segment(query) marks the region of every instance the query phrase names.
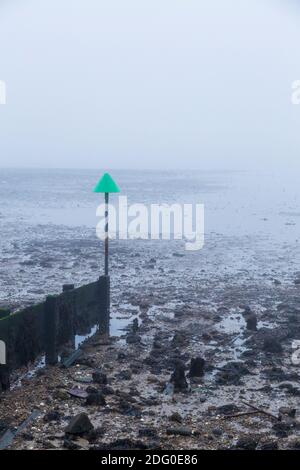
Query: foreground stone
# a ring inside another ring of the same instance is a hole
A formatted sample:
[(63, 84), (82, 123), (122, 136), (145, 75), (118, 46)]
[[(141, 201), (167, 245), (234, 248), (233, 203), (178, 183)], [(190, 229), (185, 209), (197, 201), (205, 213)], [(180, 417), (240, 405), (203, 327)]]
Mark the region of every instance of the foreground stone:
[(94, 428), (87, 414), (85, 413), (81, 413), (73, 417), (68, 425), (65, 430), (65, 433), (68, 434), (77, 435), (81, 435), (90, 431)]

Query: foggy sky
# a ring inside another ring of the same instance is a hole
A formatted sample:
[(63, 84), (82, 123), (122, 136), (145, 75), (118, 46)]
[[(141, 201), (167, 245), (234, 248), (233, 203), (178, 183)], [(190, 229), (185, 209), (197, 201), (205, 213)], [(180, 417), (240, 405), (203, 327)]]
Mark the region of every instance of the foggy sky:
[(300, 157), (300, 106), (291, 106), (291, 82), (300, 78), (300, 7), (296, 0), (4, 0), (0, 0), (0, 80), (5, 80), (7, 88), (7, 105), (0, 105), (0, 167), (162, 168), (258, 168), (265, 166), (297, 165)]

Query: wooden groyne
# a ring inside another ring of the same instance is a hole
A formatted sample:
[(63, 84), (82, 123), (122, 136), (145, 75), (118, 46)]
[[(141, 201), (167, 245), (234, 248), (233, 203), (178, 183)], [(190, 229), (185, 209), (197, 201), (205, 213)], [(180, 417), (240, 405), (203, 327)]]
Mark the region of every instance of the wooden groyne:
[(19, 367), (28, 365), (36, 360), (38, 356), (45, 354), (46, 364), (55, 364), (58, 360), (59, 349), (69, 342), (75, 346), (75, 335), (84, 333), (97, 324), (102, 333), (108, 333), (109, 329), (109, 276), (101, 276), (97, 281), (77, 288), (72, 285), (64, 285), (62, 294), (47, 297), (44, 302), (29, 307), (11, 314), (0, 316), (0, 341), (5, 344), (6, 352), (5, 364), (0, 364), (0, 390), (8, 390), (10, 386), (9, 376), (11, 371)]

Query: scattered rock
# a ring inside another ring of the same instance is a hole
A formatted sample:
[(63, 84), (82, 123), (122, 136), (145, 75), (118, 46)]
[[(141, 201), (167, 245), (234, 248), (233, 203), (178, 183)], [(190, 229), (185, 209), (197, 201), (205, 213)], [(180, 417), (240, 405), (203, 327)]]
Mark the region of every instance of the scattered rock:
[(66, 400), (70, 399), (70, 395), (69, 394), (66, 390), (61, 389), (57, 389), (53, 394), (53, 398), (61, 400)]
[(182, 417), (178, 412), (174, 412), (169, 418), (171, 422), (172, 421), (177, 422), (181, 424), (183, 422), (183, 418)]
[(214, 428), (212, 431), (212, 433), (216, 436), (221, 436), (223, 434), (223, 430), (220, 428)]
[(284, 438), (288, 437), (288, 436), (291, 432), (293, 428), (293, 424), (291, 423), (279, 422), (277, 422), (273, 424), (272, 428), (275, 433), (277, 437)]
[(240, 380), (242, 376), (250, 374), (250, 372), (246, 366), (241, 362), (236, 361), (232, 361), (227, 363), (216, 375), (216, 383), (219, 385), (241, 385), (241, 380)]
[(239, 412), (240, 410), (238, 406), (232, 403), (230, 404), (228, 404), (220, 406), (217, 408), (216, 409), (217, 414), (222, 415), (229, 415), (234, 414)]
[(295, 420), (296, 416), (296, 408), (286, 407), (280, 407), (279, 410), (279, 417), (281, 421), (286, 421), (290, 422)]
[(72, 418), (70, 422), (66, 428), (65, 431), (66, 434), (78, 435), (82, 435), (89, 432), (90, 431), (94, 428), (87, 414), (85, 413), (80, 413)]
[(139, 437), (146, 437), (156, 439), (158, 438), (158, 434), (156, 430), (157, 429), (151, 428), (140, 428), (138, 432)]
[(117, 376), (118, 379), (120, 380), (124, 380), (126, 381), (131, 380), (132, 376), (132, 372), (129, 370), (122, 370)]
[(89, 442), (92, 443), (96, 442), (98, 439), (104, 435), (106, 431), (105, 428), (101, 427), (96, 427), (98, 428), (93, 429), (89, 432), (87, 437)]
[(248, 436), (238, 439), (238, 440), (236, 444), (236, 448), (238, 449), (247, 450), (255, 450), (259, 442), (259, 438), (256, 436)]
[(63, 447), (69, 450), (76, 450), (80, 449), (80, 446), (73, 441), (68, 438), (65, 438), (63, 443)]
[(300, 450), (300, 439), (298, 438), (295, 438), (288, 440), (287, 445), (287, 449), (292, 450)]
[(169, 435), (176, 435), (183, 436), (187, 437), (192, 435), (193, 433), (193, 432), (190, 428), (184, 427), (180, 427), (176, 428), (167, 428), (166, 433)]
[(93, 381), (98, 384), (105, 385), (107, 385), (107, 376), (102, 370), (98, 369), (92, 373), (92, 375)]
[(271, 338), (265, 338), (263, 345), (263, 349), (265, 352), (276, 353), (282, 353), (283, 349), (280, 343), (277, 339), (269, 337)]
[(96, 447), (95, 450), (110, 450), (108, 451), (115, 450), (146, 450), (150, 447), (143, 442), (139, 440), (136, 441), (128, 438), (124, 438), (126, 439), (118, 439), (107, 444), (103, 444)]
[(60, 420), (62, 416), (61, 413), (55, 410), (53, 411), (49, 411), (49, 412), (45, 414), (44, 419), (43, 417), (44, 422), (58, 421)]
[(278, 443), (277, 441), (273, 441), (269, 440), (270, 441), (260, 442), (256, 448), (256, 450), (278, 450)]
[(99, 392), (92, 392), (94, 393), (89, 393), (86, 399), (86, 405), (89, 406), (104, 406), (106, 405), (106, 401), (103, 394)]

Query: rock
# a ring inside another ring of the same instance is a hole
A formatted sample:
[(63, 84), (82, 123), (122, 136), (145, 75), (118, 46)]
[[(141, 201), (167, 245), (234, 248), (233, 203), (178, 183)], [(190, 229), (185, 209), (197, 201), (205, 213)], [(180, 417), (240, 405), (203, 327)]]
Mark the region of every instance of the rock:
[(127, 355), (123, 352), (122, 351), (118, 353), (117, 359), (120, 361), (125, 360), (127, 357)]
[(59, 421), (62, 416), (61, 413), (55, 410), (53, 411), (49, 411), (49, 412), (45, 414), (44, 419), (43, 417), (44, 422)]
[(284, 389), (285, 389), (287, 394), (294, 396), (300, 396), (300, 389), (296, 388), (298, 387), (293, 386), (293, 384), (289, 383), (281, 383), (283, 384), (279, 385), (279, 388)]
[(219, 385), (241, 385), (241, 380), (240, 382), (241, 377), (250, 373), (247, 367), (241, 362), (235, 361), (231, 361), (226, 364), (216, 375), (216, 383)]
[(102, 370), (98, 369), (92, 373), (92, 375), (93, 381), (98, 384), (105, 385), (107, 385), (107, 376)]
[(232, 403), (230, 404), (228, 404), (220, 406), (216, 409), (217, 414), (224, 415), (229, 415), (234, 414), (239, 412), (240, 410), (237, 405), (236, 405)]
[(95, 361), (93, 357), (90, 357), (84, 354), (84, 355), (76, 360), (76, 363), (84, 366), (91, 367), (91, 368), (95, 367)]
[(138, 406), (133, 405), (127, 401), (123, 399), (121, 399), (119, 403), (119, 408), (121, 413), (128, 416), (133, 416), (139, 418), (141, 417), (141, 411)]
[(292, 450), (300, 450), (300, 439), (298, 438), (292, 438), (294, 439), (289, 439), (287, 443), (287, 449)]
[(19, 436), (23, 439), (27, 441), (33, 441), (34, 439), (34, 435), (31, 433), (27, 431), (24, 431), (20, 433)]
[(118, 379), (128, 381), (126, 380), (130, 380), (132, 377), (132, 372), (129, 370), (122, 370), (117, 376)]
[[(99, 389), (94, 386), (89, 386), (84, 390), (88, 393), (86, 394), (91, 394), (99, 392)], [(101, 389), (101, 391), (103, 394), (102, 390), (102, 386)]]
[(114, 390), (111, 386), (105, 385), (101, 387), (101, 392), (104, 396), (109, 395), (114, 395)]
[[(273, 367), (271, 368), (267, 368), (262, 371), (266, 379), (270, 381), (271, 382), (276, 381), (281, 382), (288, 381), (299, 382), (300, 378), (296, 372), (287, 372), (282, 369), (283, 368), (277, 367)], [(287, 385), (292, 386), (292, 383)]]
[(223, 434), (223, 430), (220, 428), (214, 428), (212, 431), (212, 433), (216, 436), (221, 436)]
[(204, 375), (204, 371), (205, 361), (204, 359), (200, 357), (195, 357), (197, 358), (192, 358), (191, 361), (189, 373), (189, 377), (201, 377)]
[(67, 438), (65, 438), (63, 443), (63, 447), (69, 450), (76, 450), (80, 449), (80, 446), (71, 440)]
[(185, 392), (188, 390), (188, 386), (185, 375), (185, 368), (184, 364), (180, 361), (177, 361), (173, 374), (171, 376), (170, 381), (174, 386), (174, 392)]
[(293, 427), (292, 423), (278, 422), (276, 422), (272, 427), (272, 428), (275, 433), (277, 437), (284, 438), (288, 437), (288, 436), (291, 432)]
[(246, 436), (241, 438), (237, 441), (236, 446), (237, 449), (248, 450), (255, 450), (259, 442), (259, 438), (255, 436), (254, 437), (250, 436)]
[(106, 444), (101, 444), (94, 448), (94, 450), (109, 450), (107, 451), (116, 450), (146, 450), (150, 447), (143, 442), (139, 440), (136, 441), (128, 438), (124, 438), (126, 439), (118, 439), (114, 441), (110, 442)]
[(269, 440), (270, 441), (260, 442), (256, 448), (256, 450), (278, 450), (278, 443), (277, 441), (273, 441)]
[(286, 420), (290, 421), (291, 420), (295, 420), (296, 414), (296, 408), (286, 407), (280, 407), (279, 410), (279, 416), (281, 421), (286, 421)]
[(8, 421), (4, 420), (1, 419), (0, 422), (0, 436), (6, 432), (9, 428), (9, 424)]
[(81, 435), (87, 433), (93, 429), (94, 428), (87, 414), (85, 413), (80, 413), (72, 418), (70, 422), (66, 428), (65, 431), (66, 434), (79, 435)]
[(73, 397), (82, 399), (86, 399), (88, 395), (87, 393), (84, 389), (77, 387), (72, 388), (74, 389), (68, 390), (69, 395)]
[(173, 338), (171, 342), (171, 346), (175, 348), (177, 347), (181, 347), (185, 346), (185, 345), (187, 341), (185, 333), (181, 331), (179, 331), (175, 333)]
[(193, 433), (193, 432), (190, 428), (184, 427), (180, 427), (176, 428), (167, 428), (166, 433), (169, 435), (176, 435), (183, 436), (187, 437), (192, 435)]
[(96, 441), (105, 434), (106, 431), (105, 428), (101, 427), (102, 428), (98, 427), (96, 429), (92, 429), (88, 434), (87, 438), (88, 438), (89, 443), (92, 443)]
[(151, 428), (140, 428), (138, 432), (139, 437), (147, 437), (151, 438), (156, 439), (158, 438), (158, 434), (156, 430), (157, 429)]
[(53, 394), (53, 398), (61, 400), (68, 400), (70, 397), (69, 393), (65, 390), (61, 389), (57, 389)]
[(126, 336), (126, 343), (129, 344), (137, 344), (141, 342), (141, 336), (135, 333), (128, 333)]
[(169, 418), (171, 422), (172, 421), (176, 422), (181, 423), (183, 422), (183, 418), (182, 417), (178, 412), (174, 412)]
[(271, 338), (265, 338), (263, 345), (263, 349), (265, 352), (276, 353), (282, 353), (283, 350), (281, 345), (279, 341), (277, 339), (273, 338), (269, 337)]
[(89, 406), (105, 406), (106, 404), (105, 398), (104, 397), (102, 393), (98, 392), (89, 393), (86, 399), (86, 405)]

